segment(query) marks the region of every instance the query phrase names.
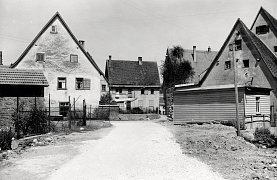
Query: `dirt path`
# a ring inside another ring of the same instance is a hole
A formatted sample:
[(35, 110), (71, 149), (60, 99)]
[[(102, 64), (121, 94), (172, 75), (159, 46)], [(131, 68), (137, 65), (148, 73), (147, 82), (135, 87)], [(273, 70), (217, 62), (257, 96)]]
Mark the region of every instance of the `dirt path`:
[(96, 141), (89, 140), (79, 147), (81, 153), (65, 164), (50, 176), (49, 179), (133, 179), (187, 179), (185, 180), (194, 179), (201, 179), (210, 180), (222, 179), (220, 175), (211, 171), (209, 167), (195, 159), (182, 154), (180, 147), (175, 141), (171, 133), (164, 127), (156, 123), (149, 121), (145, 121), (143, 122), (113, 122), (114, 129), (105, 137)]

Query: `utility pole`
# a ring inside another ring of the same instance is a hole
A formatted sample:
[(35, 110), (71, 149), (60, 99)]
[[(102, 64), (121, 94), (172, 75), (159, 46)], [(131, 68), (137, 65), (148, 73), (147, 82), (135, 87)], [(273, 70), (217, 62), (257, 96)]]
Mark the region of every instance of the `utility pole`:
[(233, 55), (234, 71), (234, 83), (235, 91), (236, 107), (236, 115), (237, 131), (237, 136), (240, 136), (240, 121), (238, 115), (239, 117), (238, 112), (238, 106), (239, 106), (238, 102), (239, 104), (238, 99), (238, 94), (237, 79), (237, 60), (235, 56), (236, 43), (235, 45), (235, 43), (238, 37), (238, 33), (237, 33), (234, 41), (233, 42)]

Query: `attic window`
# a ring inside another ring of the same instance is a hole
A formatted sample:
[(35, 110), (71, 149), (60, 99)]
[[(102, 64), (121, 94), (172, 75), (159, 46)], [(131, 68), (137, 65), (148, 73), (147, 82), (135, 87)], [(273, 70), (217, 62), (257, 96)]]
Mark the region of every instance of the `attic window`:
[(233, 44), (229, 44), (229, 51), (233, 51)]
[(51, 28), (51, 29), (50, 33), (55, 34), (57, 33), (57, 26), (56, 25), (52, 25)]
[(235, 43), (235, 50), (237, 51), (242, 49), (242, 45), (240, 44), (242, 44), (241, 40), (236, 40)]
[(70, 62), (77, 63), (78, 63), (78, 55), (70, 54)]
[(230, 69), (231, 69), (231, 61), (225, 61), (225, 70)]
[(37, 53), (36, 56), (36, 61), (45, 61), (45, 53)]
[(243, 60), (243, 68), (249, 68), (249, 59), (245, 60)]
[(261, 34), (265, 34), (269, 32), (269, 28), (268, 25), (264, 25), (256, 27), (256, 33), (257, 35)]

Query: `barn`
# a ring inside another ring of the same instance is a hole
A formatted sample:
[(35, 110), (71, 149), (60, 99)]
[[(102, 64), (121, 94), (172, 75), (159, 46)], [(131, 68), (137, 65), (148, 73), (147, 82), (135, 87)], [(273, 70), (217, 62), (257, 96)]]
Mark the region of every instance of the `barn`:
[[(234, 84), (224, 85), (190, 88), (189, 89), (177, 88), (174, 92), (174, 124), (181, 124), (195, 122), (225, 121), (231, 121), (235, 120), (236, 116), (236, 108), (235, 93)], [(270, 93), (271, 89), (258, 87), (249, 87), (238, 85), (238, 94), (239, 104), (238, 108), (239, 112), (239, 118), (241, 122), (250, 121), (248, 117), (255, 116), (265, 116), (266, 120), (270, 119), (269, 118), (270, 112)]]

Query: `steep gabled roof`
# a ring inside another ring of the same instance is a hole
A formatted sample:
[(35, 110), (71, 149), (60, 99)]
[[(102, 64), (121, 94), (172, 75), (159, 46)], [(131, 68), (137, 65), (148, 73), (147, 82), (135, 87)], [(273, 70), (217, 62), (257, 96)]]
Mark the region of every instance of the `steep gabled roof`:
[(226, 46), (227, 46), (230, 39), (239, 25), (240, 28), (239, 30), (243, 37), (244, 39), (245, 37), (254, 48), (252, 49), (257, 52), (266, 65), (273, 76), (273, 77), (277, 78), (277, 58), (269, 49), (254, 33), (249, 30), (243, 22), (239, 19), (238, 19), (233, 27), (231, 31), (220, 50), (211, 65), (208, 69), (207, 72), (201, 80), (198, 86), (201, 86), (202, 84), (208, 76), (210, 72), (211, 71), (221, 55)]
[(17, 66), (29, 51), (35, 44), (35, 43), (40, 37), (48, 28), (56, 19), (58, 19), (70, 35), (71, 37), (75, 42), (81, 50), (83, 53), (91, 63), (97, 70), (100, 74), (104, 76), (104, 74), (97, 65), (93, 59), (89, 54), (89, 53), (85, 51), (85, 49), (81, 46), (79, 42), (63, 19), (59, 13), (60, 12), (56, 12), (55, 14), (47, 23), (41, 30), (29, 45), (21, 55), (16, 61), (16, 62), (11, 65), (10, 67), (13, 68)]
[(48, 83), (42, 71), (38, 70), (27, 70), (17, 69), (5, 68), (1, 68), (0, 71), (0, 85), (23, 85), (34, 86), (32, 85), (39, 86), (48, 86)]
[[(198, 83), (206, 72), (206, 71), (211, 64), (213, 60), (218, 52), (216, 51), (214, 51), (196, 50), (196, 63), (193, 59), (193, 50), (189, 49), (185, 49), (184, 48), (183, 57), (185, 60), (190, 62), (193, 69), (195, 73), (194, 76), (191, 81), (194, 83)], [(167, 56), (171, 57), (173, 56), (172, 54), (173, 48), (168, 48), (167, 51)]]
[(257, 19), (260, 13), (263, 17), (264, 17), (266, 21), (270, 24), (275, 35), (276, 34), (277, 36), (277, 20), (272, 16), (262, 7), (261, 7), (250, 29), (252, 30), (254, 25), (255, 24)]
[(110, 85), (120, 85), (141, 86), (160, 86), (160, 82), (158, 69), (157, 62), (147, 61), (142, 61), (142, 65), (139, 65), (138, 61), (113, 60), (107, 60), (106, 65), (106, 73), (107, 71), (106, 77), (108, 78)]

